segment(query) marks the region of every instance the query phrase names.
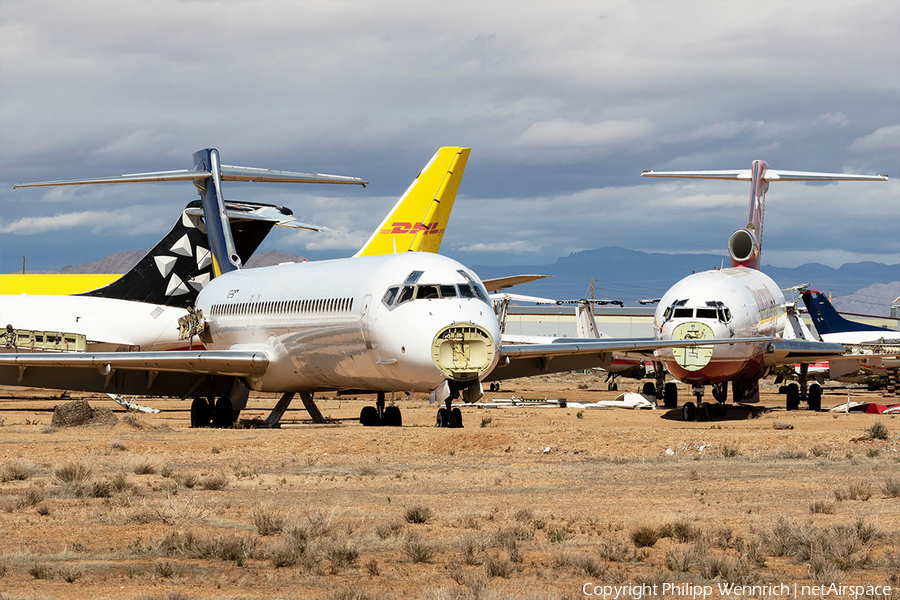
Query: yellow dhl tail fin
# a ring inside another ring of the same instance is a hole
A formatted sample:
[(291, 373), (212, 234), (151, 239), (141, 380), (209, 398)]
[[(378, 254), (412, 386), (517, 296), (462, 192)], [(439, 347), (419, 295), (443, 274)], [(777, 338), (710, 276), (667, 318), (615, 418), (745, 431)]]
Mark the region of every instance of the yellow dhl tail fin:
[(411, 251), (438, 253), (471, 148), (453, 147), (444, 147), (439, 149), (399, 200), (385, 219), (355, 256), (381, 255)]

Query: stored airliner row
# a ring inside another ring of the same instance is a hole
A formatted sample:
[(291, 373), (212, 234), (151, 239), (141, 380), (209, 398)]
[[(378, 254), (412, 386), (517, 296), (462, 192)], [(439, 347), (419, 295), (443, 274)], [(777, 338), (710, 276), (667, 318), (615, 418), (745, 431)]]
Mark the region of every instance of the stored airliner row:
[[(770, 169), (765, 161), (754, 160), (749, 170), (660, 172), (646, 171), (641, 176), (750, 181), (751, 191), (746, 226), (733, 232), (727, 245), (732, 267), (701, 272), (685, 277), (670, 288), (660, 301), (654, 317), (655, 338), (665, 340), (741, 337), (779, 337), (778, 341), (690, 349), (673, 347), (657, 351), (657, 355), (667, 371), (679, 380), (692, 385), (698, 406), (691, 402), (684, 403), (683, 413), (685, 420), (708, 417), (711, 405), (702, 401), (704, 385), (713, 385), (713, 397), (722, 405), (727, 397), (727, 383), (731, 381), (735, 401), (756, 402), (759, 396), (759, 381), (776, 365), (814, 362), (845, 354), (841, 344), (795, 339), (783, 339), (788, 316), (783, 293), (772, 279), (760, 271), (765, 195), (771, 182), (782, 181), (888, 181), (887, 176), (781, 171)], [(663, 373), (657, 373), (657, 391), (669, 407), (677, 406), (677, 391), (674, 383), (664, 384)], [(821, 397), (808, 397), (810, 409), (819, 410)], [(797, 407), (788, 402), (788, 409)]]
[[(613, 352), (662, 348), (741, 344), (753, 340), (740, 338), (667, 341), (606, 339), (587, 342), (501, 347), (499, 328), (484, 285), (473, 272), (455, 260), (428, 252), (403, 252), (244, 270), (235, 248), (225, 209), (221, 182), (243, 172), (244, 181), (297, 181), (286, 175), (279, 179), (220, 165), (218, 150), (206, 149), (194, 153), (194, 169), (77, 181), (81, 184), (173, 180), (192, 180), (200, 193), (215, 277), (198, 294), (194, 309), (180, 324), (185, 338), (198, 337), (207, 350), (112, 352), (13, 353), (0, 355), (0, 384), (131, 394), (192, 397), (192, 425), (231, 425), (244, 407), (250, 390), (284, 393), (272, 415), (276, 422), (296, 392), (310, 405), (315, 391), (356, 390), (378, 393), (378, 403), (363, 413), (363, 422), (381, 421), (399, 426), (401, 418), (398, 408), (383, 406), (386, 391), (426, 392), (446, 406), (437, 412), (437, 426), (461, 427), (461, 413), (451, 403), (458, 398), (473, 402), (482, 396), (481, 381), (497, 368), (508, 376), (521, 369), (529, 374), (570, 370), (585, 362), (593, 366)], [(427, 240), (427, 217), (413, 235)], [(74, 182), (53, 182), (44, 185), (66, 185)]]

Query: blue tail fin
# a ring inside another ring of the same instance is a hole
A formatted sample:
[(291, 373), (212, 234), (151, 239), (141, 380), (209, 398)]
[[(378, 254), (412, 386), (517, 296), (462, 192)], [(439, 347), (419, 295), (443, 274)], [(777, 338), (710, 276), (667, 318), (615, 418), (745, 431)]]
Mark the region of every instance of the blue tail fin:
[(802, 297), (816, 330), (820, 335), (846, 332), (869, 331), (883, 331), (883, 328), (863, 324), (845, 319), (839, 315), (826, 296), (816, 291), (809, 290), (802, 293)]

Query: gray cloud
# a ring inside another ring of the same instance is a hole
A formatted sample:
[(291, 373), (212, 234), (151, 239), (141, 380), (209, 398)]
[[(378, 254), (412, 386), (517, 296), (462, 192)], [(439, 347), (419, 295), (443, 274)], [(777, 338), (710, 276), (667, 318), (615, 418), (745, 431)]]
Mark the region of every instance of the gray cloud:
[[(283, 202), (305, 220), (335, 227), (341, 234), (280, 233), (265, 244), (318, 257), (347, 255), (365, 239), (438, 145), (471, 145), (473, 149), (444, 248), (467, 261), (498, 264), (540, 259), (548, 261), (574, 250), (613, 244), (645, 250), (702, 251), (719, 247), (743, 218), (748, 191), (735, 183), (653, 184), (638, 179), (641, 169), (746, 168), (755, 157), (783, 169), (900, 174), (896, 103), (900, 91), (899, 4), (839, 1), (815, 4), (730, 2), (468, 3), (449, 8), (438, 3), (280, 2), (1, 2), (0, 7), (0, 215), (2, 271), (16, 266), (11, 256), (26, 254), (48, 265), (94, 259), (117, 250), (150, 247), (195, 194), (188, 184), (113, 186), (58, 190), (9, 190), (13, 182), (83, 177), (189, 166), (192, 151), (216, 145), (226, 163), (365, 176), (373, 181), (368, 190), (275, 186), (228, 185), (228, 197)], [(767, 213), (765, 255), (790, 261), (806, 252), (827, 263), (881, 255), (886, 262), (900, 262), (898, 188), (890, 185), (773, 186)], [(89, 212), (133, 218), (117, 227), (59, 217)], [(35, 223), (65, 222), (65, 227), (40, 233)]]

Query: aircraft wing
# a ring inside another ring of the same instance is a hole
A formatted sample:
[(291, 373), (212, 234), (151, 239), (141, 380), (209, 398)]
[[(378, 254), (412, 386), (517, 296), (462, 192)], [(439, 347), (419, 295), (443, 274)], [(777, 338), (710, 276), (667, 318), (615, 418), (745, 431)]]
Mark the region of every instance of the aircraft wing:
[(45, 387), (50, 381), (55, 389), (70, 389), (127, 395), (150, 395), (184, 397), (193, 396), (221, 396), (228, 395), (236, 378), (262, 375), (268, 367), (269, 359), (265, 352), (258, 350), (224, 350), (218, 351), (120, 352), (91, 353), (71, 352), (0, 353), (0, 385), (31, 387)]
[[(226, 181), (337, 184), (353, 184), (365, 186), (368, 182), (360, 178), (326, 174), (293, 172), (226, 165), (220, 165), (221, 180)], [(176, 181), (195, 181), (210, 178), (211, 174), (208, 170), (176, 170), (129, 174), (99, 178), (39, 182), (15, 184), (13, 188), (105, 184)]]
[(677, 340), (657, 340), (650, 338), (603, 338), (599, 339), (566, 340), (562, 339), (554, 343), (536, 344), (502, 344), (499, 364), (484, 380), (492, 381), (596, 367), (605, 368), (611, 362), (613, 354), (635, 353), (652, 354), (653, 350), (674, 347), (686, 347), (728, 344), (755, 343), (774, 340), (774, 338), (744, 338)]
[(90, 353), (86, 352), (50, 352), (0, 353), (0, 367), (15, 367), (21, 370), (26, 370), (33, 367), (56, 368), (74, 367), (79, 368), (93, 368), (103, 372), (118, 370), (134, 370), (240, 376), (258, 376), (264, 374), (268, 365), (268, 356), (263, 351), (240, 351), (228, 350), (212, 351), (197, 351), (121, 352)]
[(840, 344), (811, 341), (799, 339), (782, 339), (773, 341), (768, 344), (764, 358), (765, 364), (769, 366), (825, 361), (846, 355), (846, 348)]
[(483, 279), (482, 282), (488, 292), (493, 292), (510, 287), (550, 277), (549, 275), (517, 275), (490, 279)]

